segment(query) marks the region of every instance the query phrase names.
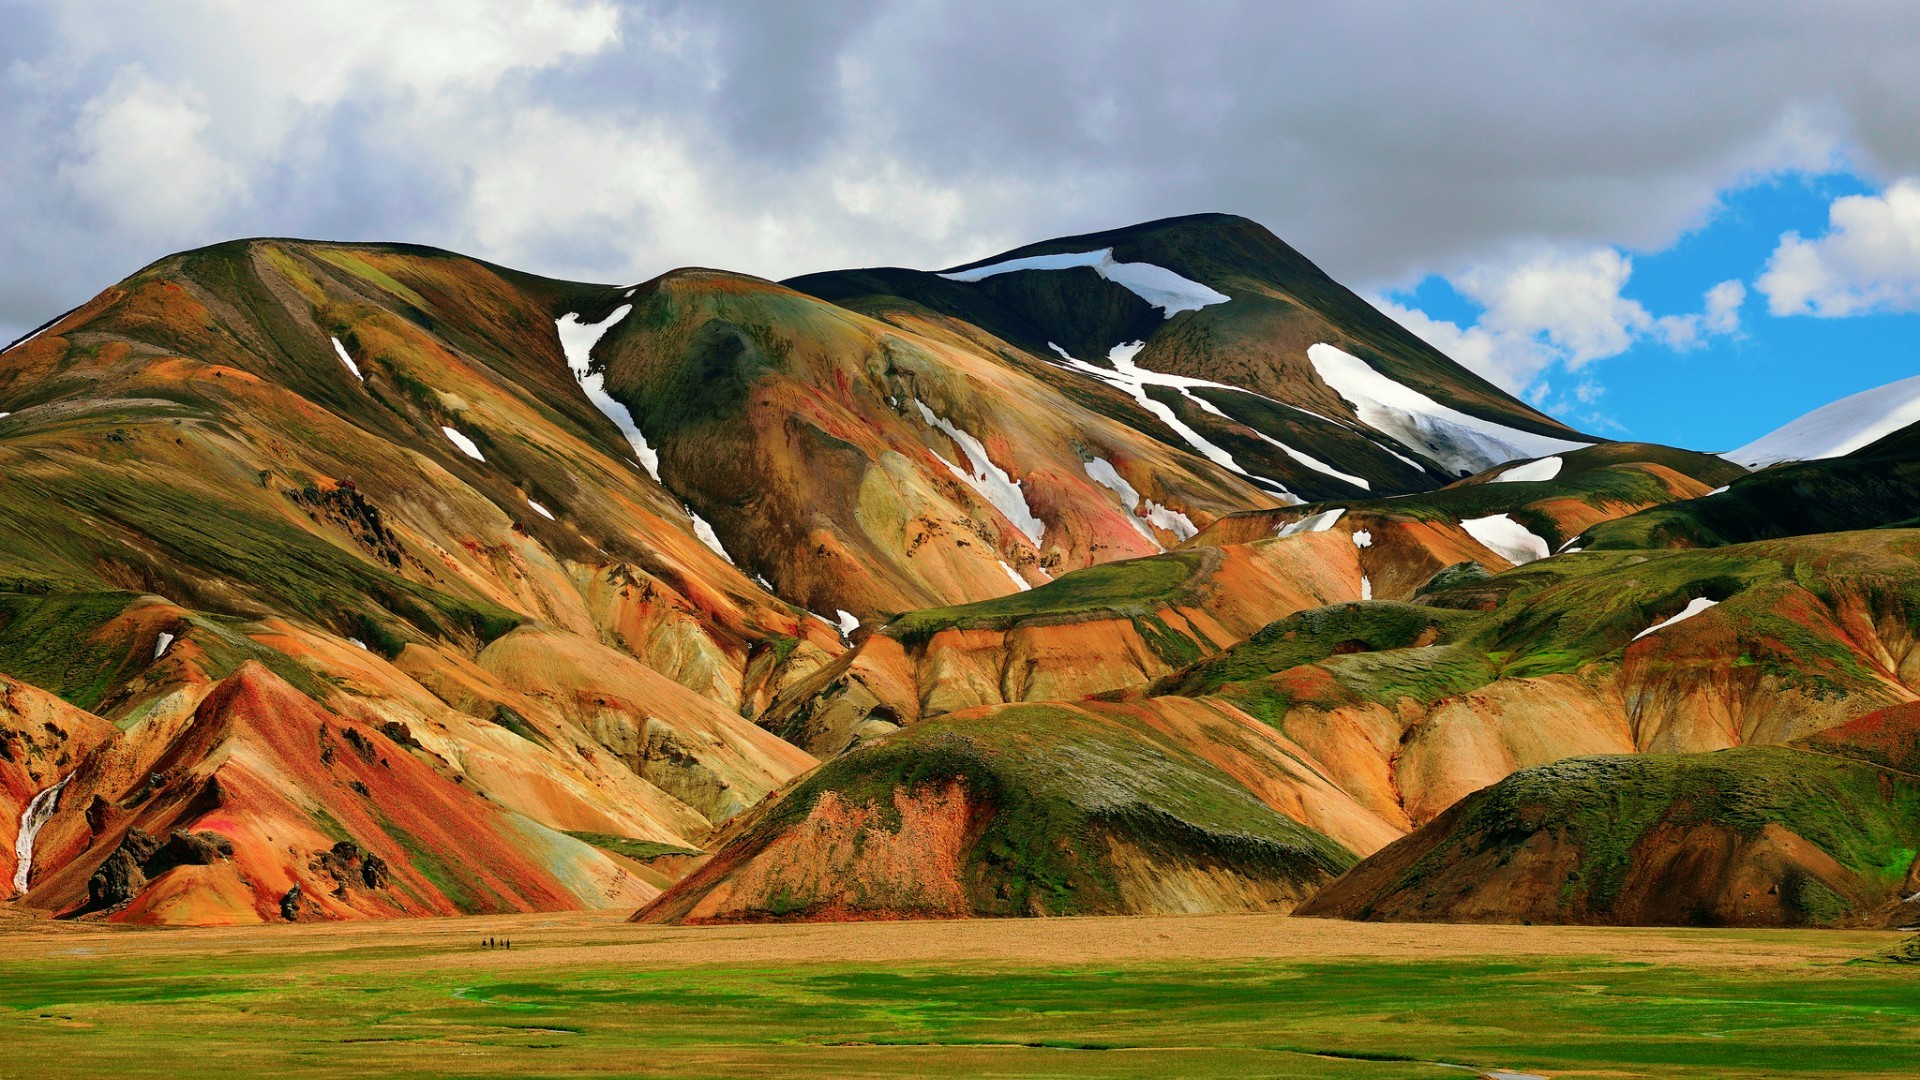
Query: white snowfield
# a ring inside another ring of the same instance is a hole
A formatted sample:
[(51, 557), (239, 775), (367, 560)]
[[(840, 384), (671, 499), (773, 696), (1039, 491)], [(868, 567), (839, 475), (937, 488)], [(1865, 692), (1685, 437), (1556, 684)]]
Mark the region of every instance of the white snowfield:
[(1114, 346), (1107, 355), (1112, 368), (1103, 368), (1073, 357), (1057, 344), (1049, 342), (1049, 347), (1065, 361), (1061, 366), (1096, 378), (1128, 393), (1141, 408), (1157, 418), (1199, 454), (1218, 465), (1272, 490), (1284, 502), (1295, 504), (1304, 502), (1276, 481), (1250, 473), (1238, 464), (1229, 452), (1206, 438), (1179, 418), (1172, 408), (1149, 394), (1146, 389), (1151, 386), (1170, 387), (1203, 410), (1228, 419), (1233, 419), (1211, 403), (1192, 394), (1192, 388), (1203, 387), (1249, 392), (1229, 385), (1190, 377), (1152, 371), (1138, 366), (1134, 359), (1144, 346), (1144, 342), (1135, 341)]
[(153, 655), (153, 659), (157, 660), (161, 658), (176, 639), (174, 634), (162, 631), (158, 634)]
[(1014, 568), (1002, 559), (998, 564), (1019, 591), (1029, 591), (1032, 587)]
[(1463, 529), (1478, 542), (1514, 565), (1520, 565), (1548, 557), (1550, 553), (1547, 541), (1504, 513), (1474, 519), (1464, 520), (1460, 523)]
[(1059, 270), (1080, 267), (1092, 268), (1102, 277), (1129, 290), (1170, 318), (1175, 314), (1229, 301), (1229, 296), (1155, 264), (1116, 262), (1111, 247), (1097, 251), (1031, 256), (938, 275), (949, 280), (973, 282), (1008, 272), (1035, 270)]
[(1654, 624), (1639, 632), (1631, 640), (1635, 641), (1697, 615), (1717, 605), (1717, 601), (1702, 597), (1691, 600), (1682, 611), (1669, 618)]
[(1018, 481), (1014, 480), (1009, 473), (992, 462), (982, 442), (939, 415), (916, 398), (914, 403), (926, 423), (948, 435), (961, 449), (967, 458), (971, 471), (963, 470), (943, 456), (935, 454), (958, 478), (972, 487), (1038, 546), (1045, 532), (1045, 524), (1033, 514)]
[(1552, 480), (1560, 474), (1564, 461), (1558, 455), (1539, 459), (1504, 471), (1493, 478), (1492, 482), (1532, 482)]
[(1275, 536), (1280, 539), (1305, 533), (1326, 531), (1332, 528), (1344, 513), (1344, 508), (1336, 508), (1331, 510), (1323, 511), (1289, 523), (1276, 530)]
[(529, 507), (543, 517), (549, 520), (556, 520), (554, 515), (547, 507), (529, 497), (526, 500)]
[(1353, 533), (1351, 538), (1356, 547), (1364, 549), (1372, 546), (1372, 536), (1370, 530), (1361, 530)]
[(862, 625), (860, 620), (851, 613), (843, 609), (836, 609), (836, 614), (838, 618), (837, 628), (843, 637), (849, 636)]
[(336, 337), (331, 337), (331, 342), (339, 358), (354, 376), (364, 383), (365, 377), (349, 354), (341, 341)]
[(1751, 470), (1783, 462), (1815, 460), (1841, 456), (1863, 448), (1896, 431), (1920, 422), (1920, 375), (1837, 400), (1804, 415), (1724, 457)]
[(1369, 577), (1363, 574), (1361, 580), (1361, 600), (1369, 601), (1373, 599), (1373, 588)]
[(692, 509), (690, 505), (683, 503), (683, 508), (691, 521), (695, 535), (704, 544), (731, 565), (736, 562), (726, 550), (709, 522)]
[(441, 430), (448, 440), (470, 458), (484, 463), (485, 458), (476, 444), (468, 437), (451, 426), (443, 426)]
[(604, 384), (604, 372), (591, 373), (591, 352), (598, 341), (630, 312), (631, 304), (620, 306), (599, 323), (583, 324), (578, 315), (570, 313), (557, 320), (556, 329), (567, 363), (590, 400), (626, 437), (640, 462), (652, 479), (660, 483), (658, 455), (640, 431), (629, 409), (606, 392)]
[(1530, 433), (1466, 414), (1443, 404), (1376, 371), (1365, 362), (1329, 344), (1319, 343), (1308, 348), (1308, 357), (1321, 380), (1352, 406), (1361, 422), (1454, 471), (1472, 475), (1513, 459), (1530, 459), (1580, 448), (1589, 444)]

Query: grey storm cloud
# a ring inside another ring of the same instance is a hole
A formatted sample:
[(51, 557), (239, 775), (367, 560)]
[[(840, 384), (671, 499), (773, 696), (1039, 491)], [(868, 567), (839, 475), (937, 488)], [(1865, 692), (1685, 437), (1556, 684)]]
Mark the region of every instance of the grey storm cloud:
[(1656, 249), (1705, 218), (1728, 187), (1780, 171), (1849, 168), (1889, 183), (1920, 169), (1920, 7), (1895, 4), (1290, 4), (1070, 2), (612, 3), (607, 0), (342, 0), (326, 4), (0, 2), (0, 340), (10, 339), (168, 251), (247, 234), (403, 240), (441, 245), (539, 272), (629, 282), (690, 262), (776, 276), (846, 264), (948, 265), (1028, 240), (1201, 210), (1235, 211), (1265, 223), (1346, 281), (1375, 286), (1464, 269), (1524, 242)]

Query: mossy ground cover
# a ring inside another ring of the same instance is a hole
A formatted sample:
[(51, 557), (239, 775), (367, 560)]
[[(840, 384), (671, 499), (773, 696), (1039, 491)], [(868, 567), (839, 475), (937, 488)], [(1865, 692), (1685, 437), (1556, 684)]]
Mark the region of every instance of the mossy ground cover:
[(1037, 588), (967, 605), (917, 611), (900, 616), (887, 625), (884, 632), (907, 643), (922, 641), (943, 629), (1007, 629), (1023, 619), (1041, 617), (1072, 617), (1107, 611), (1121, 617), (1152, 615), (1155, 609), (1173, 600), (1206, 567), (1206, 555), (1197, 550), (1097, 565), (1068, 574)]
[[(886, 825), (896, 823), (895, 792), (919, 792), (957, 782), (973, 800), (992, 810), (981, 836), (969, 848), (966, 883), (974, 912), (997, 915), (1110, 913), (1122, 909), (1103, 834), (1115, 836), (1159, 853), (1172, 863), (1215, 862), (1252, 877), (1308, 884), (1335, 876), (1357, 861), (1353, 852), (1258, 801), (1247, 790), (1155, 732), (1067, 707), (1029, 704), (923, 722), (880, 742), (855, 750), (822, 766), (771, 811), (758, 829), (767, 836), (802, 819), (829, 790), (846, 804), (875, 806)], [(872, 908), (887, 908), (888, 897), (869, 897)]]
[[(1084, 929), (1169, 940), (1168, 956), (1086, 960), (805, 957), (688, 964), (684, 950), (750, 932), (735, 927), (692, 932), (605, 925), (558, 942), (547, 928), (581, 916), (546, 916), (543, 923), (444, 922), (250, 932), (242, 946), (223, 933), (84, 935), (0, 953), (0, 1021), (8, 1029), (5, 1072), (21, 1076), (173, 1076), (181, 1073), (332, 1076), (847, 1075), (1438, 1077), (1474, 1075), (1447, 1065), (1581, 1076), (1909, 1076), (1920, 1070), (1920, 1004), (1911, 967), (1813, 956), (1809, 932), (1612, 931), (1620, 936), (1670, 936), (1675, 960), (1612, 952), (1598, 935), (1593, 954), (1404, 955), (1369, 941), (1338, 955), (1179, 958), (1182, 920), (1103, 920)], [(1402, 927), (1408, 943), (1465, 932), (1459, 928)], [(827, 939), (872, 933), (866, 926), (815, 929)], [(515, 938), (512, 952), (480, 950), (487, 935)], [(1885, 951), (1882, 934), (1858, 954)], [(941, 937), (970, 928), (927, 927)]]
[[(1633, 846), (1655, 826), (1725, 825), (1748, 837), (1774, 824), (1809, 840), (1859, 876), (1873, 903), (1890, 896), (1913, 859), (1916, 828), (1920, 823), (1920, 781), (1867, 764), (1786, 747), (1754, 746), (1703, 754), (1588, 757), (1522, 770), (1467, 800), (1464, 815), (1447, 840), (1408, 869), (1394, 888), (1411, 888), (1459, 855), (1458, 846), (1480, 843), (1516, 847), (1540, 831), (1561, 832), (1581, 850), (1580, 874), (1561, 902), (1591, 913), (1609, 910), (1631, 866)], [(1789, 897), (1809, 923), (1832, 923), (1856, 914), (1850, 902), (1822, 888), (1817, 896)]]

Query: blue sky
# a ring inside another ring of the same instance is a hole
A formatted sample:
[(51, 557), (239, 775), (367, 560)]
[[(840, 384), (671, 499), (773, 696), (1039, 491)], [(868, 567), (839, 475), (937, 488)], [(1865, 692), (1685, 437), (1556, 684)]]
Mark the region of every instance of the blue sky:
[[(1565, 362), (1552, 363), (1519, 389), (1560, 417), (1596, 434), (1716, 450), (1737, 447), (1830, 400), (1920, 373), (1920, 315), (1882, 310), (1830, 318), (1807, 313), (1774, 315), (1756, 284), (1785, 233), (1817, 238), (1828, 232), (1830, 206), (1838, 197), (1882, 195), (1880, 187), (1852, 173), (1792, 173), (1769, 177), (1725, 192), (1700, 224), (1660, 251), (1622, 251), (1631, 261), (1631, 275), (1619, 293), (1656, 316), (1697, 310), (1705, 290), (1722, 281), (1740, 281), (1747, 288), (1735, 332), (1701, 335), (1697, 344), (1679, 348), (1652, 335), (1637, 337), (1625, 351), (1570, 368)], [(1464, 328), (1484, 316), (1486, 309), (1461, 294), (1442, 276), (1432, 273), (1411, 287), (1382, 290), (1388, 299)], [(1584, 383), (1591, 401), (1582, 401), (1577, 391)]]
[(220, 0), (0, 0), (0, 342), (10, 341), (166, 253), (248, 235), (426, 243), (560, 278), (631, 283), (689, 264), (775, 277), (852, 265), (956, 266), (1034, 240), (1216, 210), (1252, 217), (1467, 365), (1592, 433), (1708, 447), (1734, 446), (1835, 397), (1914, 373), (1920, 277), (1920, 4), (1898, 0), (1645, 4), (1486, 0), (1285, 5), (1256, 0), (826, 0), (298, 0), (256, 5)]

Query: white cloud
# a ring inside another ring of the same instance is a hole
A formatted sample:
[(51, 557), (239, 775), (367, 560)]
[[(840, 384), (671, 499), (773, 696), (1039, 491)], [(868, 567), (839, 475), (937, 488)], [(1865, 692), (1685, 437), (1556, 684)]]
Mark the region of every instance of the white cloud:
[(1653, 328), (1653, 319), (1642, 305), (1620, 295), (1632, 272), (1631, 259), (1610, 247), (1582, 251), (1542, 251), (1510, 264), (1478, 265), (1450, 279), (1456, 290), (1485, 309), (1480, 323), (1496, 333), (1547, 341), (1555, 355), (1571, 368), (1625, 351), (1641, 335)]
[(1556, 355), (1545, 344), (1527, 335), (1489, 328), (1484, 322), (1464, 328), (1451, 321), (1434, 319), (1417, 309), (1406, 307), (1386, 297), (1375, 296), (1367, 298), (1380, 310), (1453, 359), (1510, 392), (1519, 392), (1552, 363)]
[[(1537, 249), (1524, 255), (1469, 268), (1447, 279), (1457, 292), (1483, 309), (1471, 327), (1436, 319), (1384, 297), (1370, 298), (1382, 311), (1452, 358), (1511, 392), (1531, 391), (1525, 396), (1539, 405), (1550, 395), (1541, 376), (1556, 364), (1569, 372), (1626, 351), (1640, 341), (1652, 339), (1680, 352), (1701, 346), (1707, 335), (1736, 333), (1744, 288), (1737, 280), (1719, 283), (1705, 293), (1703, 312), (1654, 317), (1641, 303), (1621, 295), (1632, 274), (1632, 259), (1611, 247), (1577, 251)], [(1585, 393), (1575, 390), (1582, 405), (1595, 400)]]
[(1740, 329), (1739, 309), (1744, 304), (1747, 294), (1746, 286), (1738, 280), (1726, 280), (1715, 285), (1706, 292), (1703, 325), (1707, 332), (1720, 335), (1730, 335), (1738, 333)]
[(1920, 311), (1920, 180), (1902, 179), (1878, 195), (1855, 195), (1836, 199), (1829, 208), (1829, 229), (1825, 235), (1809, 240), (1794, 232), (1784, 234), (1755, 286), (1768, 299), (1769, 312), (1777, 316), (1809, 314), (1822, 317), (1840, 317), (1880, 311)]
[(137, 67), (125, 69), (82, 108), (75, 140), (76, 157), (62, 169), (62, 179), (98, 213), (122, 228), (138, 230), (161, 242), (192, 233), (212, 222), (241, 187), (240, 172), (211, 149), (205, 138), (210, 119), (196, 93), (158, 83)]

